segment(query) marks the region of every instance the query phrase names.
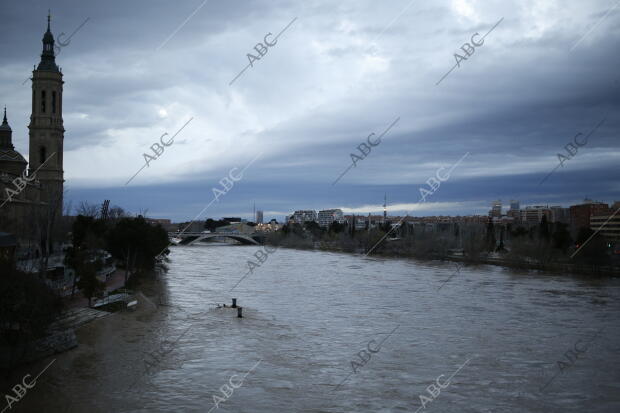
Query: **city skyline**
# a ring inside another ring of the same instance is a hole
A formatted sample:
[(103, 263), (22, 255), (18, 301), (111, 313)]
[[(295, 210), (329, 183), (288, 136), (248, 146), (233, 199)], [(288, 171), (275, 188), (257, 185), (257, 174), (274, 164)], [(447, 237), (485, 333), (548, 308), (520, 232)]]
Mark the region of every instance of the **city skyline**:
[[(391, 212), (400, 212), (404, 210), (403, 208), (410, 208), (408, 216), (415, 217), (456, 217), (479, 216), (489, 216), (494, 205), (497, 201), (501, 201), (501, 215), (505, 216), (509, 211), (513, 210), (513, 202), (520, 207), (515, 209), (522, 211), (533, 209), (543, 208), (547, 209), (560, 208), (568, 211), (571, 206), (580, 205), (591, 203), (602, 203), (610, 205), (618, 204), (619, 200), (615, 199), (608, 202), (595, 199), (590, 199), (586, 197), (580, 201), (573, 204), (563, 205), (546, 203), (530, 204), (522, 204), (520, 200), (510, 199), (506, 204), (499, 199), (489, 203), (486, 210), (478, 213), (433, 214), (433, 203), (425, 204), (419, 204), (425, 206), (430, 214), (415, 213), (416, 204), (408, 205), (399, 204), (392, 206), (388, 203), (386, 210), (388, 218), (399, 218), (403, 215), (395, 214), (391, 214)], [(318, 213), (322, 211), (340, 210), (346, 216), (356, 216), (363, 217), (369, 215), (374, 216), (383, 216), (384, 210), (384, 204), (376, 206), (369, 206), (367, 210), (362, 210), (363, 207), (356, 210), (352, 210), (345, 208), (338, 208), (326, 207), (310, 209), (304, 208), (297, 208), (288, 212), (276, 213), (269, 211), (258, 210), (247, 213), (225, 214), (220, 216), (210, 215), (207, 214), (202, 220), (210, 218), (213, 219), (223, 219), (226, 217), (238, 217), (248, 221), (253, 221), (252, 217), (256, 216), (257, 212), (262, 214), (268, 212), (272, 215), (265, 215), (267, 221), (273, 219), (284, 222), (289, 218), (297, 211), (309, 210)], [(181, 220), (177, 222), (187, 222)]]

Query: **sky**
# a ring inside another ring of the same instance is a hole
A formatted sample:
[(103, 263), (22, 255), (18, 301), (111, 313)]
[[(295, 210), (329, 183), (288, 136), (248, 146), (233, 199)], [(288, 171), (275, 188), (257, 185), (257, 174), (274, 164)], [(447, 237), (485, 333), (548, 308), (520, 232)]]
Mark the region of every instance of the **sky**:
[(65, 74), (63, 95), (65, 204), (74, 209), (82, 202), (100, 204), (106, 199), (130, 212), (177, 221), (234, 216), (251, 219), (253, 207), (278, 220), (298, 209), (342, 208), (345, 213), (381, 213), (386, 195), (389, 214), (432, 215), (487, 214), (492, 201), (518, 199), (522, 205), (573, 205), (587, 198), (611, 203), (620, 197), (620, 0), (392, 0), (379, 2), (367, 0), (237, 0), (64, 1), (0, 0), (0, 105), (6, 105), (15, 148), (27, 158), (32, 66), (39, 62), (48, 9), (52, 16), (52, 30), (60, 52), (55, 60)]

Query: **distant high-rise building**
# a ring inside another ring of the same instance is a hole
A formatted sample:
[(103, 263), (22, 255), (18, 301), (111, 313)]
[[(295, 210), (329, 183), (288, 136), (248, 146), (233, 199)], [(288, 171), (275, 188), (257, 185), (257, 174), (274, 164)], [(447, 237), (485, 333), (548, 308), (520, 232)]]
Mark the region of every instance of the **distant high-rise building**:
[(327, 228), (334, 222), (343, 223), (345, 222), (342, 210), (340, 209), (331, 209), (327, 210), (323, 210), (319, 211), (318, 216), (318, 222), (319, 226)]
[(258, 224), (262, 224), (263, 222), (263, 212), (262, 210), (258, 210), (257, 212), (256, 210), (256, 217), (255, 217), (257, 225)]
[(590, 218), (590, 226), (591, 230), (596, 231), (603, 236), (611, 239), (615, 241), (620, 241), (620, 213), (616, 214), (611, 213), (610, 215), (604, 215), (600, 216), (592, 215)]
[(514, 222), (519, 222), (521, 221), (520, 202), (517, 200), (511, 200), (510, 203), (510, 208), (507, 213), (507, 216), (513, 218)]
[(550, 221), (554, 223), (563, 223), (568, 224), (570, 220), (570, 215), (569, 208), (564, 208), (560, 206), (551, 206), (550, 209), (551, 213), (551, 217)]
[(502, 204), (501, 200), (497, 200), (492, 203), (492, 207), (489, 213), (490, 218), (491, 217), (501, 217), (502, 213)]
[(586, 198), (582, 204), (569, 206), (571, 227), (574, 231), (578, 231), (581, 228), (586, 228), (590, 227), (590, 216), (604, 216), (613, 214), (607, 203), (593, 201)]
[(549, 222), (551, 219), (551, 211), (548, 206), (529, 206), (522, 210), (521, 211), (521, 220), (523, 223), (536, 224), (541, 223), (543, 216), (547, 216), (546, 217)]
[(315, 210), (299, 210), (294, 212), (290, 219), (296, 223), (303, 225), (306, 222), (311, 222), (309, 221), (317, 222), (317, 214)]

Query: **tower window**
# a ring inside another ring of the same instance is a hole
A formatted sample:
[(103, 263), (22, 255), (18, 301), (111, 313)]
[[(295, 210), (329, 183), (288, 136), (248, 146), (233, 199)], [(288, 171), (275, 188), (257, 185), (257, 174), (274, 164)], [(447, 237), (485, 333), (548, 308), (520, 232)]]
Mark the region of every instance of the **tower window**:
[(56, 114), (56, 91), (52, 91), (52, 113)]
[(46, 154), (46, 149), (45, 147), (41, 147), (40, 150), (40, 165), (44, 163), (46, 160), (47, 159)]
[(44, 113), (45, 113), (46, 109), (46, 91), (44, 90), (42, 91), (41, 92), (41, 112)]

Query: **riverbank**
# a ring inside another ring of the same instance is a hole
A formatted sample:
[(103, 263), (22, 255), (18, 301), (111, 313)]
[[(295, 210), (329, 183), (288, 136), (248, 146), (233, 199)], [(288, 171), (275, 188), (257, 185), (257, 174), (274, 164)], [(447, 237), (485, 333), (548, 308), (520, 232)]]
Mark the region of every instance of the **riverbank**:
[[(151, 323), (160, 312), (165, 313), (166, 309), (156, 304), (164, 287), (161, 279), (153, 277), (141, 281), (135, 296), (139, 302), (134, 310), (124, 310), (112, 313), (90, 309), (79, 308), (67, 311), (71, 313), (87, 311), (107, 314), (89, 319), (65, 331), (70, 331), (76, 344), (72, 348), (35, 361), (17, 366), (9, 375), (0, 378), (0, 390), (9, 391), (16, 383), (21, 383), (24, 376), (30, 374), (34, 378), (46, 365), (53, 363), (38, 380), (36, 388), (30, 391), (48, 395), (42, 398), (25, 396), (15, 407), (23, 411), (103, 412), (111, 411), (104, 406), (93, 408), (91, 401), (80, 396), (80, 392), (57, 390), (56, 384), (71, 376), (78, 380), (90, 377), (94, 379), (100, 375), (107, 377), (111, 375), (116, 376), (121, 380), (136, 373), (139, 367), (127, 363), (118, 353), (118, 348), (125, 343), (133, 343), (152, 333)], [(94, 360), (107, 368), (103, 370), (93, 370), (91, 364)]]
[[(143, 307), (148, 303), (157, 307), (147, 296), (148, 295), (161, 302), (161, 288), (157, 271), (138, 280), (137, 289), (135, 293), (129, 291), (122, 300), (116, 303), (110, 301), (110, 305), (95, 305), (98, 301), (93, 298), (93, 307), (89, 307), (89, 301), (78, 289), (73, 298), (69, 296), (63, 298), (63, 310), (48, 327), (45, 335), (18, 348), (12, 347), (0, 346), (0, 372), (14, 371), (21, 366), (28, 366), (62, 353), (72, 350), (79, 346), (80, 341), (76, 331), (86, 325), (118, 312), (127, 312), (126, 303), (135, 299), (138, 301), (138, 307)], [(114, 297), (110, 293), (121, 288), (125, 285), (125, 271), (118, 269), (107, 278), (105, 288), (106, 297)], [(107, 298), (99, 301), (104, 304)], [(146, 290), (146, 295), (141, 292)]]
[[(620, 277), (620, 267), (589, 266), (585, 265), (566, 263), (541, 263), (515, 260), (504, 257), (497, 253), (493, 253), (493, 255), (474, 257), (462, 255), (450, 254), (420, 254), (401, 252), (389, 252), (378, 250), (380, 251), (373, 251), (371, 255), (386, 258), (394, 258), (401, 259), (405, 258), (426, 261), (434, 260), (459, 262), (467, 264), (480, 265), (486, 264), (515, 269), (535, 270), (545, 272), (552, 274), (569, 274), (591, 276), (616, 277)], [(360, 249), (353, 251), (325, 243), (320, 243), (313, 246), (289, 245), (277, 245), (273, 244), (274, 246), (300, 250), (313, 250), (344, 253), (359, 255), (365, 255), (367, 251)]]

